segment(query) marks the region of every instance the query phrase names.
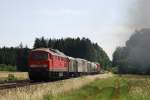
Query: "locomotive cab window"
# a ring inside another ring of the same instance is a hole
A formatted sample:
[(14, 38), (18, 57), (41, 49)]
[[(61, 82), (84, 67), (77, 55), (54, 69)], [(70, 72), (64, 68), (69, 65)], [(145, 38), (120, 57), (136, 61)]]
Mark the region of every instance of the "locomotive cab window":
[(48, 53), (46, 52), (39, 52), (35, 51), (37, 52), (32, 52), (31, 55), (32, 60), (39, 61), (44, 60), (48, 60)]

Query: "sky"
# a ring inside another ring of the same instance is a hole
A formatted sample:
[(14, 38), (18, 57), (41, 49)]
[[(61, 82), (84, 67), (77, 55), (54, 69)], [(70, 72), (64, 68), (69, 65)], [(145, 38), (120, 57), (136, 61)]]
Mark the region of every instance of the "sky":
[(133, 5), (136, 6), (136, 0), (0, 0), (0, 47), (5, 46), (18, 46), (21, 42), (32, 49), (35, 38), (43, 36), (47, 38), (51, 38), (82, 37), (86, 37), (90, 39), (94, 42), (97, 42), (106, 52), (111, 59), (112, 55), (117, 46), (125, 46), (125, 42), (130, 36), (133, 32), (135, 28), (133, 27), (129, 27), (128, 22), (130, 18), (130, 9), (133, 9)]

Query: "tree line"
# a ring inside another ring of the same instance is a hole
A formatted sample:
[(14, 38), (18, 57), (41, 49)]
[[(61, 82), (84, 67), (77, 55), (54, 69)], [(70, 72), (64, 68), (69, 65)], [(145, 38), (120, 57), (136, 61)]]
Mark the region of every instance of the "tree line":
[(150, 74), (150, 43), (149, 45), (150, 41), (150, 29), (141, 29), (143, 30), (135, 31), (134, 33), (126, 43), (126, 46), (124, 47), (118, 47), (114, 53), (113, 56), (113, 61), (112, 61), (115, 71), (116, 69), (118, 73), (122, 73), (139, 74)]
[(4, 67), (2, 68), (0, 68), (1, 70), (5, 69), (6, 70), (11, 70), (16, 71), (14, 70), (23, 71), (27, 71), (28, 69), (28, 62), (27, 58), (28, 60), (28, 56), (30, 49), (28, 47), (24, 47), (20, 46), (22, 47), (4, 47), (0, 48), (0, 62), (1, 66), (0, 67)]
[[(46, 39), (43, 37), (39, 38), (36, 38), (33, 45), (33, 49), (42, 47), (49, 48), (57, 49), (69, 56), (78, 58), (82, 58), (91, 61), (98, 62), (102, 65), (104, 69), (108, 69), (111, 65), (111, 60), (110, 62), (109, 58), (102, 48), (96, 43), (92, 43), (88, 38), (81, 38), (83, 39), (78, 38), (74, 38), (58, 39)], [(0, 64), (4, 64), (10, 67), (14, 67), (13, 71), (14, 70), (16, 66), (16, 70), (21, 71), (27, 71), (28, 69), (28, 58), (29, 52), (32, 50), (27, 47), (23, 47), (22, 43), (17, 47), (1, 47), (0, 50)], [(0, 67), (4, 67), (6, 66), (2, 65)], [(0, 68), (0, 69), (4, 69), (2, 68)]]

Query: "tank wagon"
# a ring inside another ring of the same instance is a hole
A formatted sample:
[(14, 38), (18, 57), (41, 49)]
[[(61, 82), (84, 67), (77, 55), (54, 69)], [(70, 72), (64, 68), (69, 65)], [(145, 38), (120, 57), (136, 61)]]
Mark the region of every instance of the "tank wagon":
[(91, 62), (84, 59), (78, 58), (76, 58), (70, 57), (59, 51), (54, 49), (46, 48), (39, 48), (31, 51), (29, 55), (29, 74), (29, 78), (32, 80), (46, 80), (60, 78), (70, 77), (74, 77), (82, 75), (92, 74), (96, 74), (100, 72), (100, 64), (98, 63)]

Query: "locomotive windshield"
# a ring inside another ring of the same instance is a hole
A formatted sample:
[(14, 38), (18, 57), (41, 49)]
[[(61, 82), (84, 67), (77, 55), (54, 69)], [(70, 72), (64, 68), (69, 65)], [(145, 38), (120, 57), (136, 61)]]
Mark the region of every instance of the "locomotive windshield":
[(48, 58), (48, 53), (46, 52), (39, 52), (35, 51), (37, 52), (32, 52), (31, 56), (32, 60), (39, 61), (43, 60), (47, 60)]

